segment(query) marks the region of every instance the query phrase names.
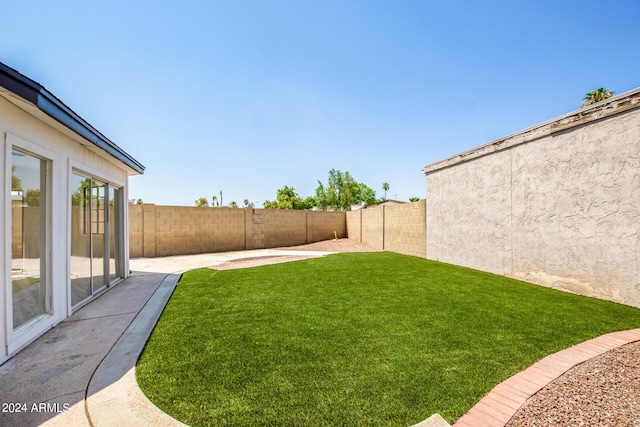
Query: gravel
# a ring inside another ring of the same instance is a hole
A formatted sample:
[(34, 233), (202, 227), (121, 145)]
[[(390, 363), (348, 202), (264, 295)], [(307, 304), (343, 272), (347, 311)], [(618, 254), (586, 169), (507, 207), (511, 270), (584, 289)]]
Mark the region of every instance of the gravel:
[(640, 427), (640, 341), (617, 348), (585, 362), (571, 369), (530, 398), (516, 413), (505, 427), (579, 426), (584, 427)]

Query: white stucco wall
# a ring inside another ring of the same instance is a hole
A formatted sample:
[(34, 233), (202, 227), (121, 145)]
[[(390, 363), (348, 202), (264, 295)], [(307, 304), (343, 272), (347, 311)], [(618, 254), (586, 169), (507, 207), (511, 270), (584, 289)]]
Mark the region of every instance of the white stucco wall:
[(427, 258), (466, 266), (578, 293), (640, 306), (640, 91), (634, 91), (587, 110), (577, 112), (425, 168), (427, 175), (428, 212), (427, 217)]
[[(0, 363), (41, 334), (71, 314), (69, 291), (69, 240), (70, 202), (69, 177), (71, 170), (75, 168), (113, 185), (125, 188), (122, 194), (126, 197), (127, 171), (125, 166), (105, 153), (94, 152), (85, 140), (85, 147), (72, 137), (71, 132), (47, 117), (36, 117), (7, 100), (4, 96), (10, 96), (3, 92), (0, 98), (0, 161), (3, 166), (0, 182), (4, 194), (0, 203), (0, 224), (4, 238), (0, 253), (0, 275), (3, 285), (0, 295)], [(50, 161), (50, 215), (47, 226), (51, 246), (48, 255), (49, 274), (48, 278), (51, 309), (50, 316), (27, 329), (14, 334), (10, 320), (11, 294), (11, 210), (9, 200), (11, 185), (11, 151), (13, 145)], [(124, 258), (128, 260), (128, 245), (124, 244)], [(124, 227), (128, 223), (125, 208)], [(20, 104), (25, 108), (29, 109), (28, 104)], [(127, 206), (125, 197), (122, 206)]]

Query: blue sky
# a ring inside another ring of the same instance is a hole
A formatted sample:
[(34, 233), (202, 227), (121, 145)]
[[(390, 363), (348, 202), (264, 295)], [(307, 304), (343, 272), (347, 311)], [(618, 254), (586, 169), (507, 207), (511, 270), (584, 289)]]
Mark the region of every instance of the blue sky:
[(166, 205), (193, 205), (196, 198), (224, 194), (224, 203), (248, 199), (259, 207), (285, 185), (293, 186), (302, 197), (313, 194), (319, 180), (325, 182), (330, 168), (347, 171), (382, 195), (381, 183), (390, 183), (389, 198), (426, 197), (425, 179), (420, 169), (429, 164), (577, 109), (584, 94), (602, 85), (619, 94), (640, 86), (640, 2), (634, 0), (582, 1), (348, 1), (158, 1), (112, 0), (107, 2), (27, 0), (4, 3), (0, 60), (40, 83), (146, 167), (145, 175), (130, 178), (130, 198)]

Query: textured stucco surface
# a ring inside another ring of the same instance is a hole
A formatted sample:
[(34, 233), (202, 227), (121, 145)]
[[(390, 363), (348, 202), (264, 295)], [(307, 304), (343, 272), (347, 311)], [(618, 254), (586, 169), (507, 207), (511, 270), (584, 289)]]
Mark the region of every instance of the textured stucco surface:
[(508, 152), (500, 152), (456, 167), (448, 168), (428, 176), (427, 181), (428, 200), (427, 229), (427, 257), (449, 263), (467, 266), (500, 274), (509, 274), (511, 267), (511, 245), (510, 174), (510, 156)]
[[(573, 292), (640, 306), (640, 235), (640, 108), (626, 108), (623, 112), (587, 121), (559, 131), (557, 123), (546, 124), (549, 132), (537, 132), (544, 135), (512, 144), (508, 148), (442, 167), (426, 168), (429, 208), (427, 218), (427, 253), (429, 258), (506, 275)], [(640, 107), (640, 94), (636, 93), (631, 100)]]

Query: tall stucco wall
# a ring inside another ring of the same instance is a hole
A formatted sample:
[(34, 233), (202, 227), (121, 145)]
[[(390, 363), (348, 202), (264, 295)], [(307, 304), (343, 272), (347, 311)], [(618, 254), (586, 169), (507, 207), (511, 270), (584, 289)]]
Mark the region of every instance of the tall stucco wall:
[(346, 230), (345, 212), (321, 212), (285, 210), (181, 207), (177, 206), (157, 206), (153, 204), (129, 205), (130, 252), (132, 257), (151, 257), (265, 248), (300, 245), (334, 238), (334, 230), (340, 238), (345, 236)]
[[(533, 130), (540, 135), (528, 139), (526, 134), (518, 136), (524, 139), (501, 151), (496, 147), (496, 151), (464, 161), (459, 161), (427, 172), (427, 186), (429, 205), (427, 224), (428, 258), (475, 268), (569, 291), (640, 306), (640, 109), (634, 108), (605, 117), (607, 105), (592, 111), (592, 119), (579, 123), (588, 111)], [(577, 125), (562, 129), (562, 124), (573, 121)]]
[(428, 176), (427, 183), (428, 196), (427, 235), (427, 258), (462, 265), (499, 274), (509, 274), (511, 270), (511, 204), (510, 185), (511, 181), (510, 160), (511, 153), (507, 151), (479, 158), (474, 161), (448, 168)]
[(422, 257), (426, 257), (426, 199), (416, 202), (396, 205), (380, 206), (347, 212), (347, 233), (350, 238), (368, 245), (375, 249), (388, 250), (404, 254)]

